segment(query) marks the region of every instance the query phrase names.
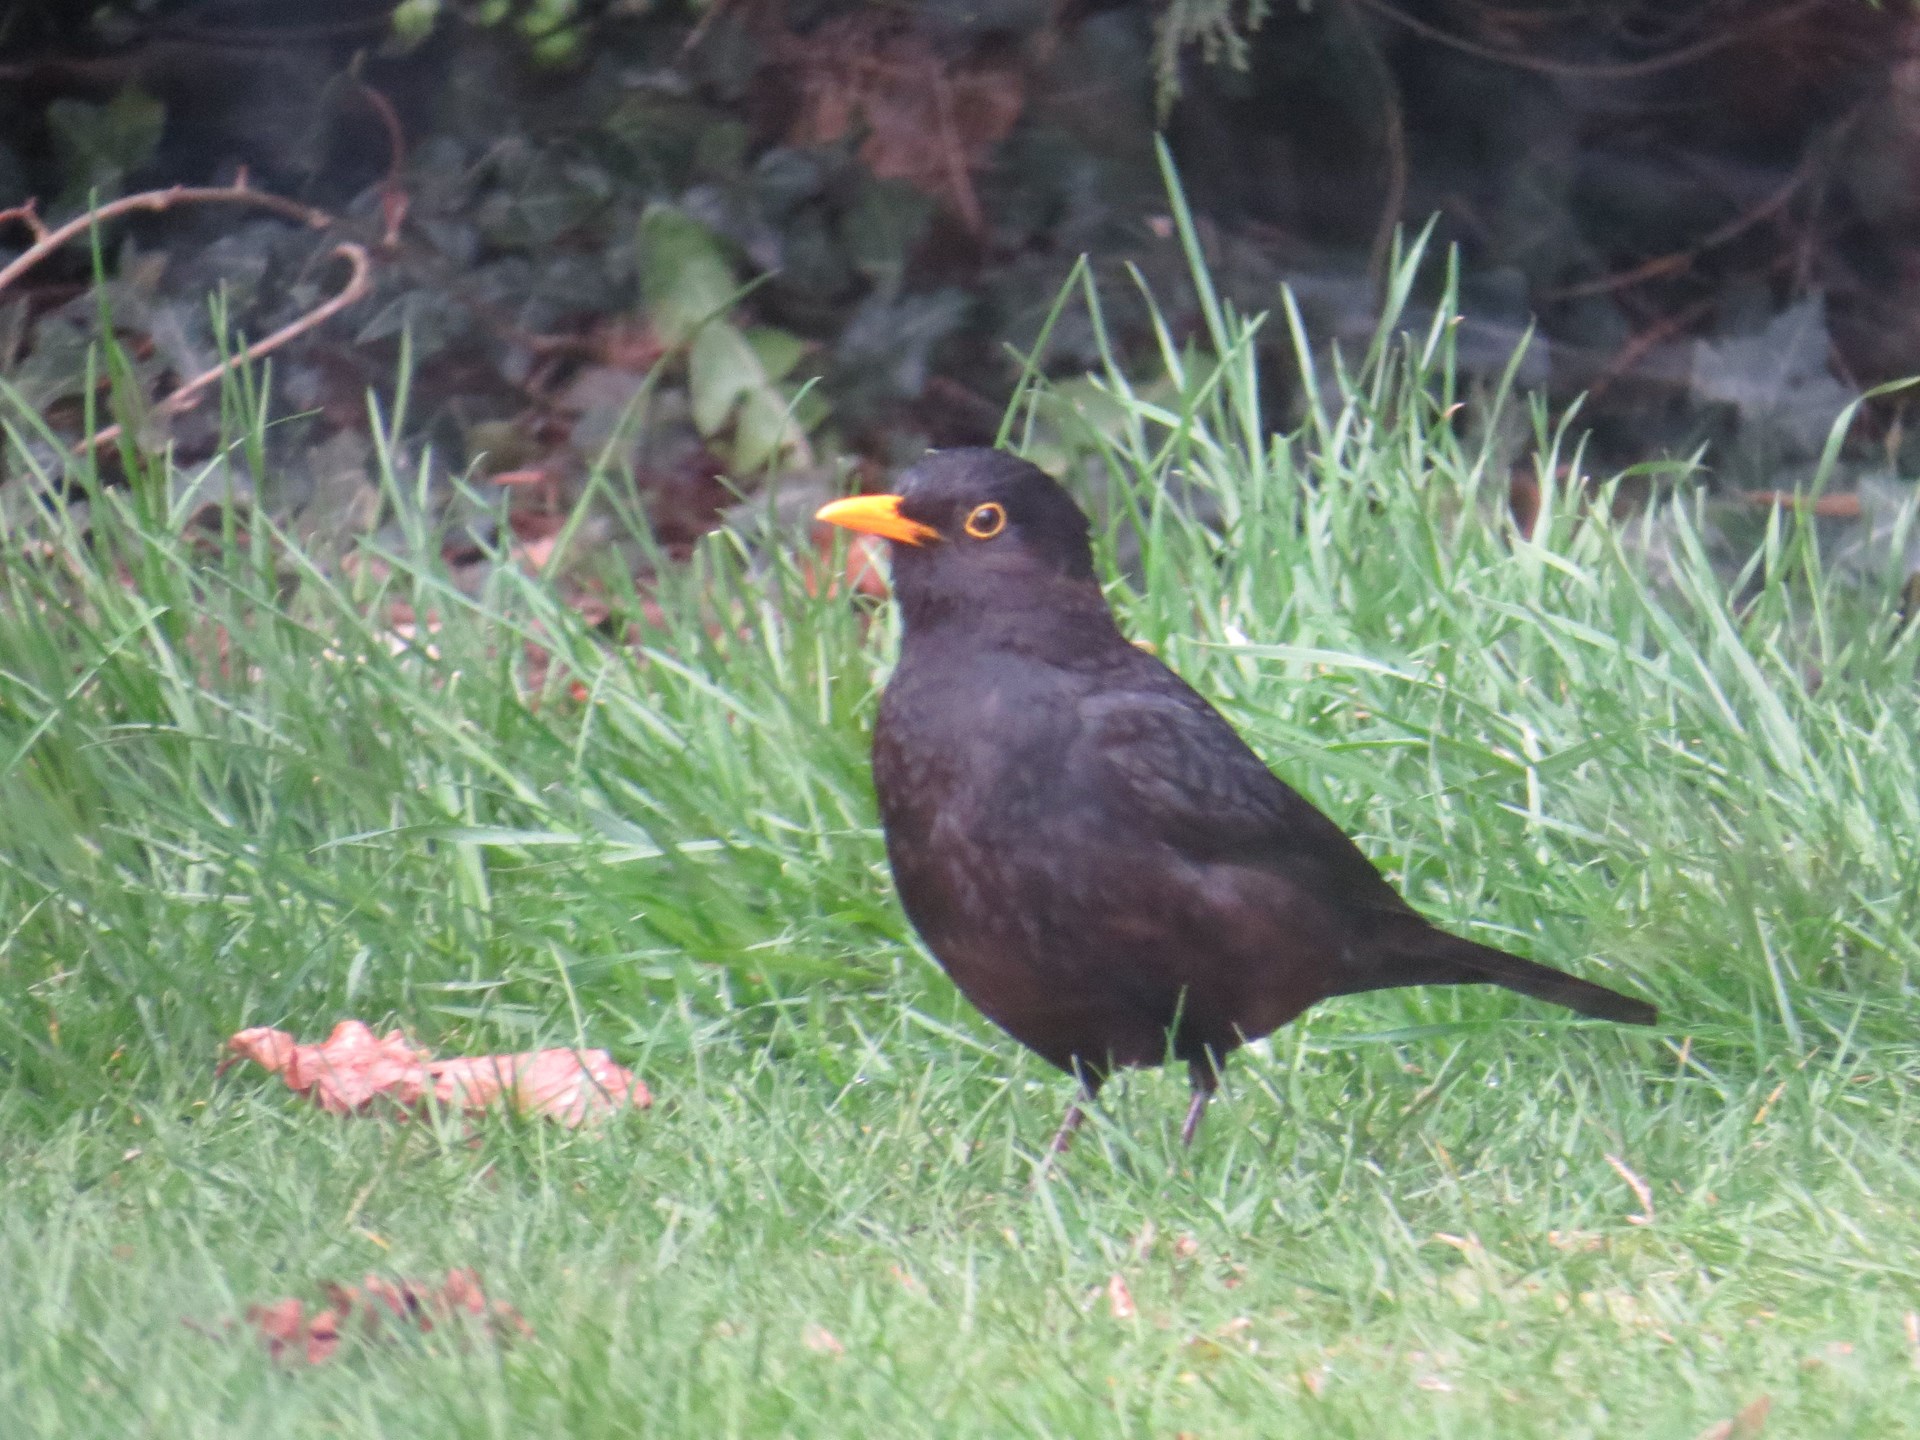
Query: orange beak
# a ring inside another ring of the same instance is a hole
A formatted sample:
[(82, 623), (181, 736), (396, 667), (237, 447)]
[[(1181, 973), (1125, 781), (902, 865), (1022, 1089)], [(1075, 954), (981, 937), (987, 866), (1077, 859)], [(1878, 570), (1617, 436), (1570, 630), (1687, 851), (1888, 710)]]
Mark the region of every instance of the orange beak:
[(894, 542), (918, 546), (938, 540), (939, 531), (900, 514), (901, 496), (889, 494), (855, 496), (831, 502), (816, 512), (815, 519), (860, 533), (875, 535)]

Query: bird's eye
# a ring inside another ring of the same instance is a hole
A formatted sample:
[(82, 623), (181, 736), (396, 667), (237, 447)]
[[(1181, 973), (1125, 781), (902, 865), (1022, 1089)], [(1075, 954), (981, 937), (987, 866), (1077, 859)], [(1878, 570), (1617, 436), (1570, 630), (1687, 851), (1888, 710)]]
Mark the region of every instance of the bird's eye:
[(1006, 513), (1001, 504), (990, 502), (975, 507), (967, 516), (964, 525), (965, 532), (973, 538), (984, 540), (992, 538), (1003, 530), (1007, 521)]

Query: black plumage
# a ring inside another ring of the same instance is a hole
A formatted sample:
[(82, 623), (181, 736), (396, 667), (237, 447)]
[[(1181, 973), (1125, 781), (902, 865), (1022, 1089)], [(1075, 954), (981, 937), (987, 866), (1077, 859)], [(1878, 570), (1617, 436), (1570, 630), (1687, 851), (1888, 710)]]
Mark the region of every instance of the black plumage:
[[(1089, 1097), (1115, 1068), (1185, 1061), (1195, 1093), (1182, 1136), (1190, 1141), (1228, 1054), (1330, 996), (1419, 984), (1492, 983), (1596, 1017), (1645, 1025), (1657, 1015), (1650, 1004), (1438, 929), (1414, 911), (1334, 822), (1272, 774), (1210, 703), (1120, 632), (1093, 573), (1086, 517), (1067, 493), (1028, 462), (992, 449), (936, 452), (903, 474), (896, 495), (858, 497), (823, 508), (821, 519), (889, 538), (905, 640), (874, 731), (873, 770), (891, 866), (907, 915), (964, 995), (1016, 1039), (1081, 1081)], [(1063, 1147), (1082, 1115), (1076, 1102), (1054, 1144)]]

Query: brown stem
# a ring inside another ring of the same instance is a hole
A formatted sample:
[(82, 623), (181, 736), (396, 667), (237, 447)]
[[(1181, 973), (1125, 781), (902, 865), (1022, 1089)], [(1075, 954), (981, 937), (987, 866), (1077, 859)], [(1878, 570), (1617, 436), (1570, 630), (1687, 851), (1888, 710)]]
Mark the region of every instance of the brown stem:
[(29, 205), (1, 214), (0, 219), (19, 219), (35, 230), (38, 237), (34, 244), (0, 271), (0, 291), (4, 291), (13, 281), (68, 242), (97, 225), (129, 213), (165, 211), (182, 204), (218, 202), (239, 203), (266, 209), (321, 230), (335, 222), (330, 214), (271, 193), (250, 188), (243, 174), (233, 185), (216, 187), (175, 186), (126, 196), (91, 209), (53, 230), (46, 230)]
[(355, 80), (362, 98), (375, 113), (387, 134), (390, 156), (388, 171), (380, 186), (380, 194), (383, 217), (382, 249), (390, 250), (397, 247), (400, 229), (410, 205), (404, 182), (406, 147), (405, 132), (395, 108), (386, 95), (356, 75)]
[(38, 215), (36, 199), (31, 197), (21, 204), (0, 211), (0, 223), (18, 221), (27, 226), (33, 235), (36, 242), (44, 240), (48, 233), (47, 227)]
[[(266, 337), (181, 385), (153, 407), (153, 415), (168, 416), (184, 411), (196, 403), (200, 393), (234, 369), (266, 355), (362, 299), (371, 291), (371, 261), (365, 248), (357, 243), (343, 242), (335, 246), (331, 254), (345, 259), (353, 270), (345, 286), (328, 300)], [(118, 439), (123, 427), (116, 422), (78, 443), (75, 454), (84, 453)]]
[(1535, 56), (1485, 45), (1428, 23), (1383, 0), (1357, 0), (1377, 14), (1435, 42), (1482, 59), (1533, 72), (1589, 80), (1624, 80), (1645, 76), (1692, 63), (1748, 39), (1763, 30), (1786, 24), (1819, 7), (1827, 0), (1806, 0), (1786, 5), (1739, 28), (1726, 30), (1694, 43), (1640, 60), (1611, 63), (1574, 62)]

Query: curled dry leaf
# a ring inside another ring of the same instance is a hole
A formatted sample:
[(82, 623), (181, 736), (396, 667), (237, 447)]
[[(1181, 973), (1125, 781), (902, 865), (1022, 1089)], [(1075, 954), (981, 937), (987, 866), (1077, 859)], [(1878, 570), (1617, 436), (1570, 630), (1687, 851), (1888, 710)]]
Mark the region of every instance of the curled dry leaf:
[(333, 1358), (349, 1326), (355, 1323), (368, 1340), (378, 1338), (386, 1328), (411, 1328), (427, 1334), (448, 1319), (463, 1315), (497, 1339), (532, 1335), (531, 1326), (505, 1301), (489, 1301), (475, 1271), (453, 1267), (440, 1282), (393, 1280), (369, 1273), (358, 1287), (328, 1281), (323, 1287), (327, 1302), (309, 1311), (297, 1296), (247, 1308), (246, 1319), (262, 1337), (273, 1359), (317, 1365)]
[(417, 1104), (431, 1087), (426, 1052), (416, 1050), (397, 1029), (380, 1038), (361, 1021), (342, 1021), (323, 1044), (300, 1044), (289, 1033), (268, 1027), (252, 1027), (230, 1038), (229, 1049), (283, 1077), (290, 1090), (310, 1095), (326, 1110), (342, 1114), (362, 1109), (379, 1097), (407, 1108)]
[(579, 1051), (551, 1049), (535, 1052), (454, 1059), (432, 1063), (436, 1096), (441, 1102), (470, 1110), (486, 1109), (503, 1099), (518, 1114), (544, 1116), (574, 1127), (620, 1107), (647, 1108), (652, 1102), (647, 1088), (626, 1069), (614, 1063), (604, 1050)]
[(323, 1109), (340, 1114), (362, 1111), (381, 1099), (408, 1110), (431, 1096), (439, 1104), (467, 1111), (485, 1110), (502, 1103), (518, 1114), (548, 1117), (573, 1128), (622, 1108), (648, 1108), (652, 1098), (646, 1086), (602, 1050), (550, 1050), (435, 1060), (396, 1030), (379, 1037), (361, 1021), (342, 1021), (323, 1044), (299, 1044), (288, 1032), (257, 1026), (234, 1035), (229, 1049), (282, 1076), (291, 1090), (312, 1096)]

